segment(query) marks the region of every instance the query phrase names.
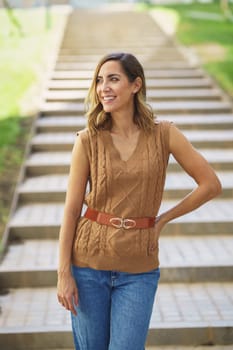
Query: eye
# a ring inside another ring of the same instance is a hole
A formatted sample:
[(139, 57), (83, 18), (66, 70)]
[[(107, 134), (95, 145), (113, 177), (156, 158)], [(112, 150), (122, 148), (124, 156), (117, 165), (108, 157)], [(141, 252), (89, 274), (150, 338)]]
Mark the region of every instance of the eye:
[(111, 81), (115, 82), (119, 81), (119, 78), (115, 77), (113, 77), (112, 76)]
[(96, 85), (98, 85), (101, 81), (102, 79), (99, 77), (97, 77), (96, 81)]

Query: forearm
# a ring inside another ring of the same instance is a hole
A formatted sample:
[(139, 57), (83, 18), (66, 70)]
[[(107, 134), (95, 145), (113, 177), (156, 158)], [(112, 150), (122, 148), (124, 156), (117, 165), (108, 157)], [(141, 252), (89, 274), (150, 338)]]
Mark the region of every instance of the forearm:
[(72, 249), (75, 232), (77, 223), (78, 217), (69, 213), (65, 213), (64, 216), (59, 235), (59, 255), (58, 274), (64, 274), (68, 273), (69, 274), (71, 270), (71, 265)]
[(159, 216), (159, 220), (164, 224), (174, 219), (190, 212), (196, 209), (206, 202), (217, 196), (221, 193), (221, 184), (214, 171), (200, 153), (195, 150), (191, 144), (179, 130), (173, 125), (170, 128), (170, 134), (169, 145), (171, 153), (187, 174), (193, 178), (197, 185), (197, 187), (175, 206)]

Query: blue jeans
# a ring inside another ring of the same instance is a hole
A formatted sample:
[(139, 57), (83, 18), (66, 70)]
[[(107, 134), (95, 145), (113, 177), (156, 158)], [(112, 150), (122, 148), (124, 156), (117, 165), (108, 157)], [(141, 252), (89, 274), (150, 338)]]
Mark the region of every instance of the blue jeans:
[(77, 316), (72, 315), (72, 325), (75, 347), (76, 350), (144, 350), (147, 335), (156, 291), (160, 274), (160, 270), (156, 269), (149, 272), (135, 274), (113, 271), (105, 271), (73, 266), (73, 275), (77, 284), (79, 296), (79, 304), (77, 307)]

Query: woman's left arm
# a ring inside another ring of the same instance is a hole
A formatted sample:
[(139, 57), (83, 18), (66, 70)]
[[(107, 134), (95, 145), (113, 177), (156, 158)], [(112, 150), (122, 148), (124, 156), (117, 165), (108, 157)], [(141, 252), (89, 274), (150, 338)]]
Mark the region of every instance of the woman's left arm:
[(161, 214), (158, 218), (161, 227), (168, 222), (176, 218), (188, 213), (201, 206), (201, 205), (215, 197), (221, 193), (221, 184), (213, 169), (203, 157), (191, 144), (183, 134), (172, 124), (170, 127), (169, 148), (171, 153), (187, 174), (191, 176), (195, 180), (197, 187), (180, 201), (176, 206)]

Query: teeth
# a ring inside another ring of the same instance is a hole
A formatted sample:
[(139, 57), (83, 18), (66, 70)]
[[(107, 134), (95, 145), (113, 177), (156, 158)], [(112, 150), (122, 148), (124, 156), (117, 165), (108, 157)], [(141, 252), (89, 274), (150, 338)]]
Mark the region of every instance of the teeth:
[(109, 101), (114, 99), (114, 97), (108, 96), (110, 97), (106, 97), (102, 98), (105, 100), (103, 101)]

